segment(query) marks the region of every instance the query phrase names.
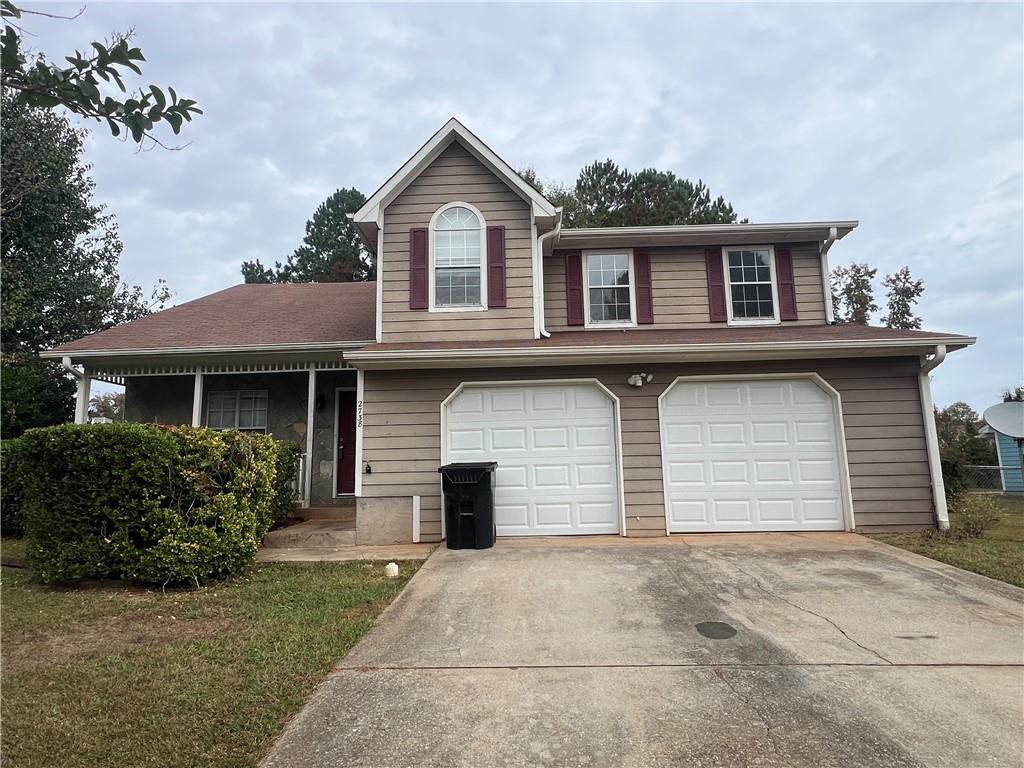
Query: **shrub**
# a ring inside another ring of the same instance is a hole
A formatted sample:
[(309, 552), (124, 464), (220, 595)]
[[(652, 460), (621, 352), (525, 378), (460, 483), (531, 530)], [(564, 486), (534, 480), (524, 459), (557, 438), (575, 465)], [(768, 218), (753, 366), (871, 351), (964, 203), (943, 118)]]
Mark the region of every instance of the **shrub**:
[(0, 533), (5, 536), (22, 536), (24, 532), (24, 525), (22, 508), (24, 491), (24, 479), (22, 465), (23, 444), (19, 438), (0, 441)]
[(966, 492), (966, 480), (964, 463), (958, 459), (948, 458), (942, 458), (940, 462), (947, 505), (955, 505)]
[(298, 459), (301, 454), (301, 450), (299, 446), (291, 441), (277, 441), (276, 452), (275, 499), (273, 513), (272, 526), (281, 525), (291, 516), (295, 508), (296, 497), (294, 487), (298, 465)]
[(276, 441), (267, 436), (189, 427), (169, 428), (121, 422), (101, 425), (66, 425), (29, 431), (24, 435), (25, 489), (24, 511), (29, 564), (41, 581), (50, 582), (110, 577), (153, 583), (194, 583), (238, 572), (252, 564), (260, 540), (272, 522), (275, 504)]
[(973, 494), (961, 496), (950, 510), (950, 528), (946, 533), (947, 537), (955, 540), (972, 539), (982, 538), (985, 531), (999, 522), (999, 507), (991, 496)]

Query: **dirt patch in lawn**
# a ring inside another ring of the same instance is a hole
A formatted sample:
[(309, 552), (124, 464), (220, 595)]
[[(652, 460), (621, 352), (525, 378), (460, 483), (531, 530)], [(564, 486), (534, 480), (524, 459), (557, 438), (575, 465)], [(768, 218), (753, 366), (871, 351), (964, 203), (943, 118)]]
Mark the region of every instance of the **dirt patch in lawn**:
[(2, 662), (5, 674), (16, 674), (41, 667), (62, 666), (79, 660), (105, 656), (176, 642), (206, 638), (237, 630), (238, 621), (221, 618), (178, 619), (167, 616), (158, 617), (143, 611), (86, 622), (68, 624), (56, 632), (51, 630), (5, 639), (2, 649)]

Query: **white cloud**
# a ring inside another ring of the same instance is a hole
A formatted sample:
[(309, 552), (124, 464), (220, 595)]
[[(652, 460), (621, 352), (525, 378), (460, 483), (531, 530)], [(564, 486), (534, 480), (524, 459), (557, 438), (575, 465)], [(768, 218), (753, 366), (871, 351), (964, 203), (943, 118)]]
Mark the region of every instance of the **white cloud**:
[(36, 48), (60, 55), (115, 30), (133, 27), (148, 59), (145, 78), (199, 100), (207, 114), (185, 129), (185, 151), (137, 153), (99, 132), (89, 146), (99, 198), (118, 214), (125, 246), (123, 276), (145, 285), (166, 276), (182, 301), (239, 281), (238, 265), (245, 259), (280, 260), (299, 243), (305, 221), (320, 200), (342, 185), (372, 192), (450, 115), (458, 116), (513, 165), (533, 165), (542, 178), (570, 181), (584, 164), (609, 156), (631, 169), (651, 165), (704, 181), (754, 221), (854, 217), (863, 225), (832, 249), (833, 262), (868, 261), (885, 273), (905, 264), (928, 285), (921, 309), (927, 326), (979, 335), (978, 347), (952, 355), (935, 376), (936, 401), (963, 399), (981, 409), (1022, 374), (1024, 238), (1022, 8), (1019, 4), (709, 5), (397, 5), (311, 4), (181, 5), (92, 5), (77, 22), (33, 22)]

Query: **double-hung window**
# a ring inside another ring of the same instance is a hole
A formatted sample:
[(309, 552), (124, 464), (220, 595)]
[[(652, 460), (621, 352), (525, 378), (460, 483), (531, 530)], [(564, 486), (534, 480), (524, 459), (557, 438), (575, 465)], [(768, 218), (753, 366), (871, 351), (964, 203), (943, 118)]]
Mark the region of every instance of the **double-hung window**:
[(779, 322), (773, 251), (770, 247), (745, 247), (725, 249), (724, 254), (728, 287), (729, 321), (736, 324), (770, 324)]
[(621, 252), (593, 252), (585, 254), (586, 300), (587, 325), (608, 325), (631, 326), (636, 325), (635, 296), (632, 253), (628, 251)]
[(438, 309), (459, 308), (483, 308), (483, 289), (485, 278), (483, 268), (483, 224), (480, 217), (466, 205), (452, 204), (437, 213), (433, 226), (433, 307)]
[(213, 429), (236, 429), (242, 431), (265, 432), (267, 428), (268, 394), (266, 390), (243, 390), (239, 391), (217, 391), (208, 393), (207, 412), (207, 426)]

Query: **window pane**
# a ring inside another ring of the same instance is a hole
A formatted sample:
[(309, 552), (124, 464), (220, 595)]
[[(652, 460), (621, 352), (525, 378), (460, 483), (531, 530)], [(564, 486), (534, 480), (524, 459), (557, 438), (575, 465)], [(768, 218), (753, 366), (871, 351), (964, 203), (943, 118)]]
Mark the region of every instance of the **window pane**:
[(452, 268), (438, 269), (436, 273), (435, 288), (435, 306), (481, 306), (480, 269), (476, 268)]
[(774, 319), (775, 315), (770, 266), (770, 252), (766, 250), (739, 250), (728, 252), (727, 259), (729, 267), (728, 274), (733, 315), (734, 319)]

